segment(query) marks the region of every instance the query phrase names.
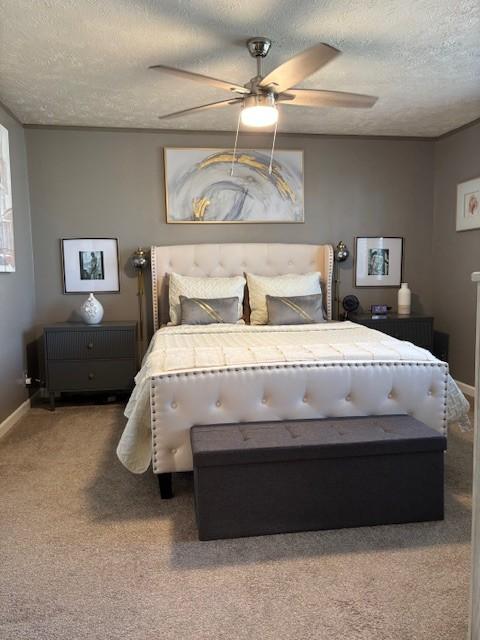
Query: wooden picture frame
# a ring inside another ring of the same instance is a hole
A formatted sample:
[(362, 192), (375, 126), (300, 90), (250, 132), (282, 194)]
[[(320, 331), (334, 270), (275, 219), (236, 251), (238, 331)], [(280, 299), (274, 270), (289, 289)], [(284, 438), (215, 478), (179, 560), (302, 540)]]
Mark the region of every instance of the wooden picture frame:
[(165, 206), (167, 223), (182, 224), (218, 224), (277, 223), (292, 224), (304, 222), (304, 150), (275, 150), (270, 173), (270, 149), (239, 149), (234, 153), (231, 148), (196, 148), (164, 147)]

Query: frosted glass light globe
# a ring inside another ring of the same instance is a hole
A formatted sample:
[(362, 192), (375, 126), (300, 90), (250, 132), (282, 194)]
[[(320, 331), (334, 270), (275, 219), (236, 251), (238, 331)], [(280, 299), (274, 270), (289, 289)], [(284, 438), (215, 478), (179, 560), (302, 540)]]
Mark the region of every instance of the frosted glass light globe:
[(243, 125), (251, 127), (265, 127), (270, 126), (276, 123), (278, 119), (278, 112), (276, 106), (256, 105), (243, 108), (241, 115), (241, 121)]

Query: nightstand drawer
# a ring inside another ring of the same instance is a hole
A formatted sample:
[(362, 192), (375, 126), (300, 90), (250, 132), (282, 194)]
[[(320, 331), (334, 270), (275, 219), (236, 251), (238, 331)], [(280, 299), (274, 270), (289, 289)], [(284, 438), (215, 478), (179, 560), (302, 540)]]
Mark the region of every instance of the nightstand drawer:
[(46, 332), (46, 351), (48, 360), (96, 359), (101, 358), (127, 358), (135, 356), (135, 331), (126, 329), (104, 329), (99, 328), (95, 330), (55, 330)]
[(133, 380), (136, 373), (136, 366), (135, 359), (106, 359), (102, 360), (83, 361), (79, 360), (71, 361), (64, 360), (50, 361), (48, 365), (48, 387), (50, 392), (61, 391), (119, 390), (125, 390), (133, 388)]

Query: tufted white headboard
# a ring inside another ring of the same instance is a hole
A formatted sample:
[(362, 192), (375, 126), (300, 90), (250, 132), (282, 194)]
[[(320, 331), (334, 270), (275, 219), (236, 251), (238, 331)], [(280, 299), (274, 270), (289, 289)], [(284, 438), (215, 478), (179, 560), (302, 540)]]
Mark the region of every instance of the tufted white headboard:
[(173, 272), (190, 276), (231, 276), (242, 275), (246, 272), (262, 275), (280, 275), (288, 273), (296, 273), (300, 274), (320, 270), (324, 298), (328, 319), (332, 318), (332, 295), (333, 249), (332, 245), (290, 244), (277, 243), (261, 244), (237, 243), (239, 244), (195, 244), (189, 245), (155, 246), (151, 247), (152, 295), (154, 330), (169, 321), (168, 286), (168, 275)]

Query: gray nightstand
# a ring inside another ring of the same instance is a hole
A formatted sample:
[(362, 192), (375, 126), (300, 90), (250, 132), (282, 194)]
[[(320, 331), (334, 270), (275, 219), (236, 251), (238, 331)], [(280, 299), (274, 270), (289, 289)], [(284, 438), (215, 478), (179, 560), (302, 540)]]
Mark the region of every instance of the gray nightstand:
[(114, 391), (125, 391), (133, 388), (133, 380), (137, 370), (136, 339), (136, 322), (105, 322), (98, 325), (88, 325), (81, 323), (59, 323), (44, 327), (44, 346), (47, 389), (49, 393), (51, 409), (55, 410), (55, 393), (63, 392)]
[(418, 346), (426, 349), (432, 352), (434, 345), (433, 317), (416, 314), (407, 315), (399, 315), (395, 313), (390, 313), (384, 318), (373, 319), (371, 314), (360, 313), (362, 314), (350, 314), (349, 320), (377, 330), (399, 339), (408, 341)]

